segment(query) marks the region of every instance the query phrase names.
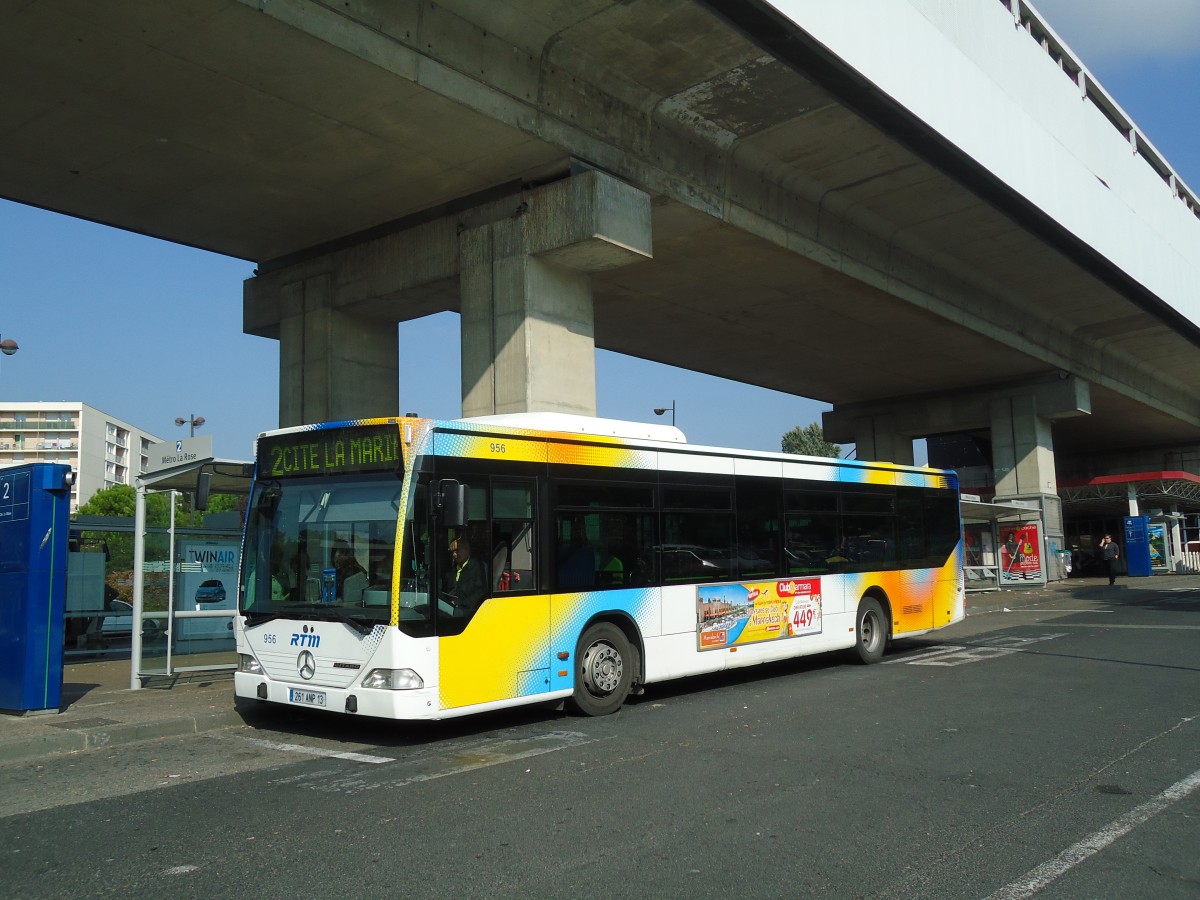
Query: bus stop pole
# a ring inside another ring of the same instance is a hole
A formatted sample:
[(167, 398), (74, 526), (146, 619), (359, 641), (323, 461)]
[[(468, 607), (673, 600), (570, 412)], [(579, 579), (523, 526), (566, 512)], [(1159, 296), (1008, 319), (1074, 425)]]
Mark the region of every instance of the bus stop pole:
[(131, 635), (131, 663), (130, 688), (136, 690), (142, 688), (140, 676), (142, 649), (142, 635), (140, 626), (144, 605), (144, 584), (146, 517), (146, 487), (139, 481), (136, 491), (135, 513), (133, 592)]
[(175, 622), (174, 614), (176, 606), (175, 599), (175, 574), (178, 568), (178, 563), (176, 557), (176, 502), (177, 492), (173, 489), (168, 492), (170, 508), (169, 523), (168, 557), (169, 563), (167, 593), (167, 618), (166, 675), (174, 674), (172, 655), (172, 646), (174, 642)]

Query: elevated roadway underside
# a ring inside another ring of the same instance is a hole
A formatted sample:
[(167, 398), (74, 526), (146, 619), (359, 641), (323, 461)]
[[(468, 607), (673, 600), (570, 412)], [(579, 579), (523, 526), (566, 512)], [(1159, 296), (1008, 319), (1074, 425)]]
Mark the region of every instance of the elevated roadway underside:
[[(1069, 372), (1091, 383), (1091, 413), (1055, 423), (1056, 450), (1143, 447), (1200, 440), (1200, 340), (1197, 329), (927, 129), (799, 31), (783, 32), (762, 3), (677, 0), (442, 0), (436, 3), (346, 3), (129, 0), (118, 5), (77, 2), (6, 3), (0, 11), (0, 116), (0, 196), (256, 262), (267, 273), (511, 195), (515, 209), (525, 188), (568, 176), (573, 167), (597, 167), (651, 194), (654, 259), (593, 275), (596, 346), (839, 405), (976, 390)], [(389, 301), (398, 322), (458, 306), (458, 284), (451, 280)]]

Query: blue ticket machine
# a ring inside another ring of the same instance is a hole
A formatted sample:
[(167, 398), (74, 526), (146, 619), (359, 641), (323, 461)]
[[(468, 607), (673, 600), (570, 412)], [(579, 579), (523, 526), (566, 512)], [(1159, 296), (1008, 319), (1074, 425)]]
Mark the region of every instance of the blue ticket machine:
[(57, 712), (61, 701), (63, 670), (63, 633), (68, 544), (70, 488), (74, 474), (68, 465), (48, 463), (36, 463), (0, 469), (0, 711), (11, 713)]
[(1124, 518), (1125, 556), (1128, 575), (1134, 577), (1149, 577), (1152, 572), (1152, 559), (1150, 543), (1149, 516), (1129, 516)]

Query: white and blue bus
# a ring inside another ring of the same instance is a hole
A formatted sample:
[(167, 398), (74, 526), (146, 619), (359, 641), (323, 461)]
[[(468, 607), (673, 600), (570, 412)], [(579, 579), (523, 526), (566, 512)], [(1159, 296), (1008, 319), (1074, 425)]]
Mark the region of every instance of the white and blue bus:
[(955, 473), (926, 468), (689, 445), (675, 427), (533, 413), (443, 421), (403, 417), (342, 422), (265, 432), (258, 440), (239, 586), (237, 696), (391, 719), (437, 719), (562, 698), (587, 715), (605, 715), (652, 682), (818, 653), (843, 650), (865, 664), (879, 660), (889, 639), (925, 634), (964, 618), (964, 589), (959, 498)]

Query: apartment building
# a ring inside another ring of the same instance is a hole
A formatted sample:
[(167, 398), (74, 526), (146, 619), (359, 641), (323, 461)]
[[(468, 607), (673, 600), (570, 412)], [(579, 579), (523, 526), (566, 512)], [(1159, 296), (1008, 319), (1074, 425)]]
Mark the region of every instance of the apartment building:
[(134, 479), (146, 469), (149, 446), (164, 440), (81, 402), (0, 402), (0, 467), (33, 462), (55, 462), (69, 464), (78, 474), (72, 490), (71, 511), (75, 510), (99, 490), (118, 484), (134, 485)]

